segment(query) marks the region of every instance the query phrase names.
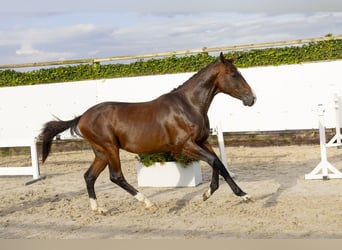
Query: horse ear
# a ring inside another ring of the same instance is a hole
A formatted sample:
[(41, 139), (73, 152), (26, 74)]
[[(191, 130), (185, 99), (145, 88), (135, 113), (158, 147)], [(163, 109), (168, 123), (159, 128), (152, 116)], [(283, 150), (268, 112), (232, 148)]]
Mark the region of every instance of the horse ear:
[(236, 60), (237, 56), (234, 54), (230, 59), (229, 61), (232, 63)]
[(237, 55), (233, 55), (230, 59), (227, 59), (225, 58), (223, 53), (221, 51), (220, 56), (220, 58), (221, 62), (225, 64), (229, 63), (233, 64), (234, 60), (235, 62), (236, 56)]
[(225, 58), (223, 54), (223, 52), (221, 52), (220, 55), (220, 59), (223, 64), (225, 64), (227, 60)]

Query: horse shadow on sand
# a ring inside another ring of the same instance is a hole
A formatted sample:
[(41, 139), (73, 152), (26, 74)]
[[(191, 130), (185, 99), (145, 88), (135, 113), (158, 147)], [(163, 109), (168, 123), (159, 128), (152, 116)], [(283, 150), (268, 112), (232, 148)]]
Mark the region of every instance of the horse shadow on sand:
[[(260, 156), (260, 159), (258, 159), (258, 164), (259, 168), (256, 166), (251, 166), (250, 170), (247, 166), (238, 165), (234, 166), (234, 170), (237, 174), (236, 182), (253, 182), (258, 186), (258, 182), (273, 181), (278, 187), (275, 189), (271, 187), (269, 190), (262, 192), (262, 194), (253, 194), (253, 190), (246, 190), (252, 196), (255, 201), (264, 201), (263, 207), (265, 208), (277, 206), (278, 203), (284, 193), (290, 189), (295, 187), (299, 183), (300, 179), (304, 179), (305, 174), (307, 174), (318, 162), (316, 158), (311, 159), (304, 161), (298, 161), (298, 163), (295, 163), (282, 158), (282, 154), (274, 161), (270, 161), (269, 159), (261, 160), (264, 156)], [(255, 175), (252, 175), (254, 169), (259, 174)], [(284, 157), (287, 155), (283, 155)]]

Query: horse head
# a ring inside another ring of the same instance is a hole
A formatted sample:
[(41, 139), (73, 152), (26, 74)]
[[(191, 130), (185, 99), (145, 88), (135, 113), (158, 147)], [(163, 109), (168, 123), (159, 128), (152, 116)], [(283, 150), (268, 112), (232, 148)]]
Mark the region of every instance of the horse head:
[(230, 95), (238, 99), (242, 100), (243, 104), (247, 106), (252, 106), (256, 101), (256, 97), (252, 89), (238, 70), (233, 63), (235, 58), (227, 59), (225, 58), (222, 52), (220, 54), (219, 73), (217, 78), (216, 85), (219, 91)]

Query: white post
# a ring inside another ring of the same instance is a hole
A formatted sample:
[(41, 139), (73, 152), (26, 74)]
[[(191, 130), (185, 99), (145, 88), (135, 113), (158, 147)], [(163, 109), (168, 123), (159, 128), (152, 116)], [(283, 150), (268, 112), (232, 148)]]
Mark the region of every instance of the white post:
[(227, 159), (225, 151), (225, 148), (223, 135), (221, 123), (219, 122), (217, 125), (216, 130), (217, 138), (219, 147), (220, 157), (221, 160), (224, 165), (231, 176), (232, 177), (234, 177), (236, 175), (230, 171), (229, 172), (228, 166)]
[(31, 143), (30, 148), (31, 155), (32, 171), (33, 178), (32, 180), (25, 183), (25, 185), (28, 185), (44, 179), (47, 177), (45, 176), (41, 176), (40, 173), (39, 162), (38, 158), (37, 145), (37, 138), (34, 138)]
[(327, 147), (331, 147), (335, 146), (339, 147), (342, 146), (342, 139), (340, 122), (341, 122), (340, 112), (341, 102), (340, 97), (335, 92), (334, 99), (334, 106), (336, 114), (336, 128), (334, 137), (327, 143)]
[(39, 179), (40, 177), (40, 172), (39, 167), (38, 156), (36, 142), (36, 138), (34, 138), (30, 147), (31, 154), (32, 170), (33, 179)]
[[(338, 170), (330, 163), (329, 163), (327, 159), (326, 138), (325, 134), (324, 117), (324, 113), (325, 111), (322, 104), (321, 104), (319, 105), (318, 106), (318, 110), (319, 126), (320, 142), (321, 160), (320, 162), (311, 173), (305, 175), (305, 179), (321, 179), (325, 180), (335, 178), (342, 178), (342, 173)], [(330, 170), (333, 173), (329, 173)]]

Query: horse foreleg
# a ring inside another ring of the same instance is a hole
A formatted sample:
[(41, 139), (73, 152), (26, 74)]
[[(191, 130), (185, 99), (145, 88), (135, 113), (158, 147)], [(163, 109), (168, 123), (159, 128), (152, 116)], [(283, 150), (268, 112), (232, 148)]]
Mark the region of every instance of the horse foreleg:
[[(218, 189), (219, 185), (219, 172), (217, 169), (213, 168), (211, 183), (209, 189), (204, 193), (203, 194), (203, 201), (205, 201), (210, 198), (211, 195)], [(207, 142), (206, 141), (203, 145), (203, 148), (210, 153), (216, 155), (211, 145)]]
[(251, 197), (242, 190), (235, 182), (223, 164), (216, 155), (215, 157), (216, 157), (214, 161), (212, 166), (213, 168), (213, 175), (210, 187), (208, 191), (203, 195), (203, 199), (205, 200), (209, 198), (218, 188), (219, 184), (219, 179), (218, 181), (219, 174), (222, 176), (230, 187), (234, 194), (242, 198), (242, 200), (247, 201), (253, 201)]
[(210, 186), (208, 190), (204, 193), (203, 194), (203, 201), (204, 201), (210, 198), (211, 195), (218, 189), (219, 185), (219, 171), (217, 169), (213, 169), (212, 177)]
[(213, 163), (213, 167), (218, 169), (220, 174), (225, 180), (228, 184), (234, 193), (236, 195), (240, 197), (245, 201), (252, 201), (251, 197), (247, 194), (238, 186), (230, 175), (226, 168), (217, 156), (216, 157)]
[(202, 146), (202, 147), (193, 142), (189, 142), (183, 149), (183, 153), (206, 162), (213, 168), (213, 177), (210, 188), (203, 196), (204, 199), (208, 199), (218, 187), (218, 174), (222, 176), (230, 187), (234, 194), (240, 197), (246, 201), (250, 201), (251, 197), (242, 190), (235, 182), (232, 178), (227, 170), (216, 154), (210, 150), (207, 145)]

